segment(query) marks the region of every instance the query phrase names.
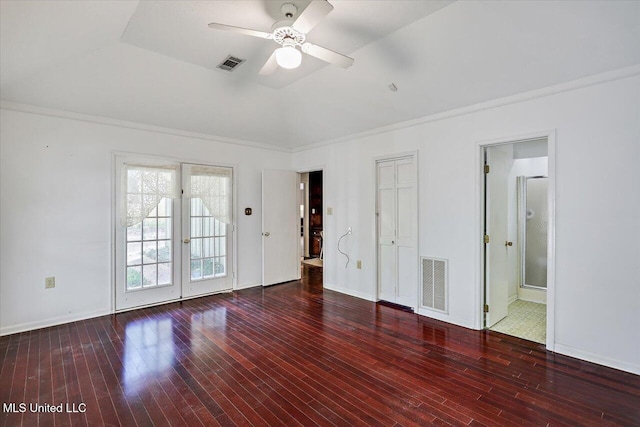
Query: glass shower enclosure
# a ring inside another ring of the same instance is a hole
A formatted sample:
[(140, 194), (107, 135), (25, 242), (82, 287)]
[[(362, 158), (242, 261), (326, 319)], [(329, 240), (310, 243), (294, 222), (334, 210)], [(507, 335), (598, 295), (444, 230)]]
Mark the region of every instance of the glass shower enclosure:
[(542, 289), (547, 289), (547, 247), (548, 217), (547, 176), (534, 176), (530, 177), (520, 176), (517, 178), (518, 198), (518, 224), (520, 271), (520, 286)]

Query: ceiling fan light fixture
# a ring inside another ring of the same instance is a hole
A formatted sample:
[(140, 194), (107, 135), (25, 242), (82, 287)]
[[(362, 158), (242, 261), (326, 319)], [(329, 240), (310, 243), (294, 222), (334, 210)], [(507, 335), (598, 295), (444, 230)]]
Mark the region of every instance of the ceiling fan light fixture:
[(279, 66), (286, 69), (294, 69), (300, 66), (302, 57), (301, 52), (297, 50), (294, 46), (284, 46), (275, 50), (276, 61)]

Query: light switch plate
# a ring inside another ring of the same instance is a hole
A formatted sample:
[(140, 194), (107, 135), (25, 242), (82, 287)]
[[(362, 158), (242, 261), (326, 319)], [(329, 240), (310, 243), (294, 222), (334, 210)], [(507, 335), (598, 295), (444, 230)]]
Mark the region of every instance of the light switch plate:
[(55, 277), (49, 277), (45, 278), (45, 289), (48, 289), (55, 288)]
[(331, 207), (327, 207), (327, 215), (333, 215), (333, 208)]
[(362, 262), (361, 260), (357, 260), (356, 264), (356, 268), (359, 269), (363, 268), (362, 267)]

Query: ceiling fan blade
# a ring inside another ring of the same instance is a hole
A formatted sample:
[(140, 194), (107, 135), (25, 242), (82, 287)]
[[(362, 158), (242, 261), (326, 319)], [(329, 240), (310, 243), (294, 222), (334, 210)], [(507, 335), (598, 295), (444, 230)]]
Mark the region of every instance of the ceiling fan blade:
[(238, 27), (223, 24), (215, 23), (211, 23), (207, 26), (213, 29), (217, 29), (239, 33), (252, 36), (267, 39), (272, 39), (272, 34), (266, 32)]
[(293, 28), (298, 31), (305, 34), (309, 32), (317, 24), (329, 13), (333, 10), (333, 6), (326, 0), (313, 0), (302, 12), (292, 25)]
[(302, 45), (302, 51), (307, 54), (322, 60), (331, 64), (337, 65), (343, 68), (347, 68), (354, 64), (354, 59), (320, 46), (315, 45), (307, 42)]
[(275, 49), (274, 51), (269, 58), (262, 68), (259, 73), (261, 75), (269, 75), (273, 73), (278, 67), (278, 65), (276, 59), (276, 54)]

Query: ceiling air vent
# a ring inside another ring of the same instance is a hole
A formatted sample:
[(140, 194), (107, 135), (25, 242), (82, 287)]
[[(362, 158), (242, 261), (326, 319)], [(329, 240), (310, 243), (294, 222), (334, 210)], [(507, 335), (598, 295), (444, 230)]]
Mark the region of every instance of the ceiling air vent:
[(216, 67), (218, 68), (227, 71), (231, 72), (232, 71), (245, 61), (244, 59), (240, 59), (236, 57), (229, 55)]

